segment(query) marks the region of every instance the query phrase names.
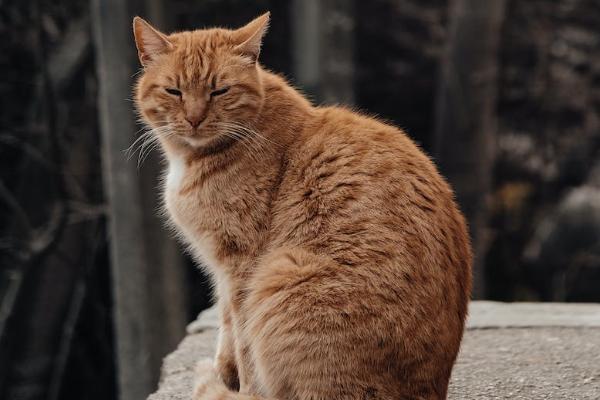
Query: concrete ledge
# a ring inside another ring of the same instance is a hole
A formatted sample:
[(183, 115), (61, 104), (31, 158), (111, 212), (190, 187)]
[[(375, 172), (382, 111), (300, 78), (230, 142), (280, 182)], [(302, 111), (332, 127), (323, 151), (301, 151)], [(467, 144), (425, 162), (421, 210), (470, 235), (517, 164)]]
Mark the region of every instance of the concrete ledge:
[(505, 303), (486, 301), (473, 301), (470, 305), (467, 329), (474, 329), (522, 327), (591, 327), (600, 328), (600, 304), (566, 303)]
[[(469, 318), (461, 352), (454, 370), (449, 393), (449, 399), (600, 399), (600, 304), (528, 303), (513, 303), (479, 302), (471, 302)], [(199, 319), (188, 326), (188, 335), (175, 351), (165, 359), (159, 390), (148, 399), (159, 400), (191, 399), (194, 365), (199, 358), (212, 357), (216, 340), (218, 322), (214, 308), (200, 314)]]

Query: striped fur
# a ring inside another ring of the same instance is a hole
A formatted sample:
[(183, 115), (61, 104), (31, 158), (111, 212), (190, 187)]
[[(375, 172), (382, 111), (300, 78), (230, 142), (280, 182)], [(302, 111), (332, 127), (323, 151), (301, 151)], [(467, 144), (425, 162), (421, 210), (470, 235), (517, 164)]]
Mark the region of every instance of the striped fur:
[[(269, 399), (444, 399), (463, 331), (471, 283), (471, 251), (465, 222), (454, 201), (452, 191), (430, 160), (400, 129), (341, 107), (315, 107), (281, 77), (264, 69), (256, 61), (269, 17), (264, 15), (238, 31), (211, 29), (163, 35), (137, 19), (134, 25), (140, 57), (145, 67), (136, 86), (136, 105), (144, 121), (156, 131), (170, 171), (163, 188), (166, 213), (175, 232), (212, 276), (223, 323), (215, 362), (200, 362), (194, 398), (212, 400)], [(205, 119), (196, 129), (186, 122), (186, 113), (197, 112), (200, 106)], [(210, 91), (229, 86), (227, 93), (211, 98)], [(166, 87), (181, 90), (181, 98), (165, 92)]]

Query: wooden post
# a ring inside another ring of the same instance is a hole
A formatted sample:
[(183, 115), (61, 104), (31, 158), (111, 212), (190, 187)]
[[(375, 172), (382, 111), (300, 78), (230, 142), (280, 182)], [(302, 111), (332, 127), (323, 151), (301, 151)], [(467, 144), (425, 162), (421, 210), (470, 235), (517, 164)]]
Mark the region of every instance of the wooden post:
[(495, 140), (497, 126), (495, 110), (497, 91), (498, 50), (501, 26), (504, 17), (505, 1), (453, 0), (450, 9), (450, 29), (445, 57), (442, 61), (441, 83), (438, 91), (434, 145), (434, 155), (442, 170), (452, 183), (458, 200), (469, 222), (475, 252), (474, 275), (474, 298), (483, 298), (485, 293), (484, 268), (486, 209), (486, 202), (491, 182)]
[(129, 2), (121, 0), (91, 0), (91, 9), (99, 87), (99, 105), (103, 158), (103, 172), (109, 213), (114, 321), (116, 342), (119, 398), (123, 400), (143, 400), (156, 387), (162, 357), (171, 350), (184, 333), (186, 316), (184, 279), (176, 249), (168, 237), (156, 215), (157, 196), (156, 183), (156, 167), (142, 174), (138, 171), (136, 163), (128, 161), (123, 151), (132, 143), (136, 129), (132, 106), (126, 99), (130, 98), (136, 62), (131, 27), (132, 16), (129, 12)]
[(293, 48), (294, 78), (308, 94), (313, 96), (318, 102), (354, 104), (354, 89), (353, 80), (354, 76), (353, 55), (354, 44), (353, 35), (354, 27), (352, 2), (341, 0), (295, 0), (292, 7), (293, 13)]
[(293, 51), (293, 66), (294, 80), (299, 84), (306, 93), (313, 97), (318, 95), (320, 81), (319, 36), (319, 0), (294, 0), (292, 7), (292, 25), (293, 39), (292, 43)]
[(326, 0), (320, 2), (322, 10), (320, 22), (321, 32), (320, 44), (321, 54), (321, 98), (326, 103), (339, 103), (347, 105), (352, 105), (355, 99), (354, 90), (354, 25), (353, 2), (345, 0)]
[[(188, 316), (190, 297), (190, 289), (187, 282), (187, 269), (189, 265), (184, 255), (183, 251), (165, 227), (163, 219), (158, 217), (157, 212), (162, 206), (162, 201), (158, 189), (160, 185), (160, 178), (165, 166), (160, 160), (159, 151), (155, 151), (150, 154), (138, 172), (141, 180), (142, 204), (144, 209), (147, 237), (146, 239), (154, 261), (149, 267), (149, 273), (153, 277), (150, 282), (149, 287), (150, 292), (160, 294), (151, 298), (153, 313), (154, 317), (151, 321), (156, 325), (152, 328), (156, 336), (153, 341), (157, 357), (161, 358), (165, 355), (173, 351), (185, 333), (185, 327), (189, 321)], [(142, 6), (145, 10), (145, 14), (155, 27), (167, 32), (174, 30), (172, 23), (172, 14), (167, 8), (164, 0), (144, 0)], [(133, 36), (129, 36), (129, 43), (134, 50)], [(162, 359), (156, 359), (157, 369), (162, 363)], [(133, 64), (139, 67), (137, 58)]]

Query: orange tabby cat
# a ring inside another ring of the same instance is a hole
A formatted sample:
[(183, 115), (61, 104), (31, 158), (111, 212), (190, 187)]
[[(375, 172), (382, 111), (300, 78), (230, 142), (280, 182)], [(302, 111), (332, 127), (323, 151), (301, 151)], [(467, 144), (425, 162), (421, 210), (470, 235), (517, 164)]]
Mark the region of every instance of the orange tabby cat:
[(144, 70), (135, 89), (137, 107), (161, 147), (169, 165), (164, 187), (164, 202), (174, 229), (213, 277), (222, 322), (215, 362), (200, 362), (194, 399), (444, 399), (463, 331), (471, 283), (471, 252), (464, 220), (455, 204), (452, 191), (428, 158), (400, 129), (340, 107), (314, 107), (282, 78), (262, 68), (257, 61), (270, 16), (266, 13), (239, 30), (210, 29), (164, 35), (139, 18), (134, 19), (135, 40)]

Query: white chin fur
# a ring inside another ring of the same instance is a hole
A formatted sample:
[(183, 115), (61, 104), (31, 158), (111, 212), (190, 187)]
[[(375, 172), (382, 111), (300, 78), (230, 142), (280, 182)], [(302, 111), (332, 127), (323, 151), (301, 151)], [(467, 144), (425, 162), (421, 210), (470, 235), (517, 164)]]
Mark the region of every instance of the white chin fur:
[(182, 180), (185, 173), (185, 160), (181, 157), (170, 157), (168, 161), (169, 162), (168, 171), (166, 182), (168, 190), (178, 191)]
[(210, 138), (205, 138), (187, 137), (183, 137), (183, 140), (189, 145), (196, 148), (201, 147), (207, 144), (210, 140)]

